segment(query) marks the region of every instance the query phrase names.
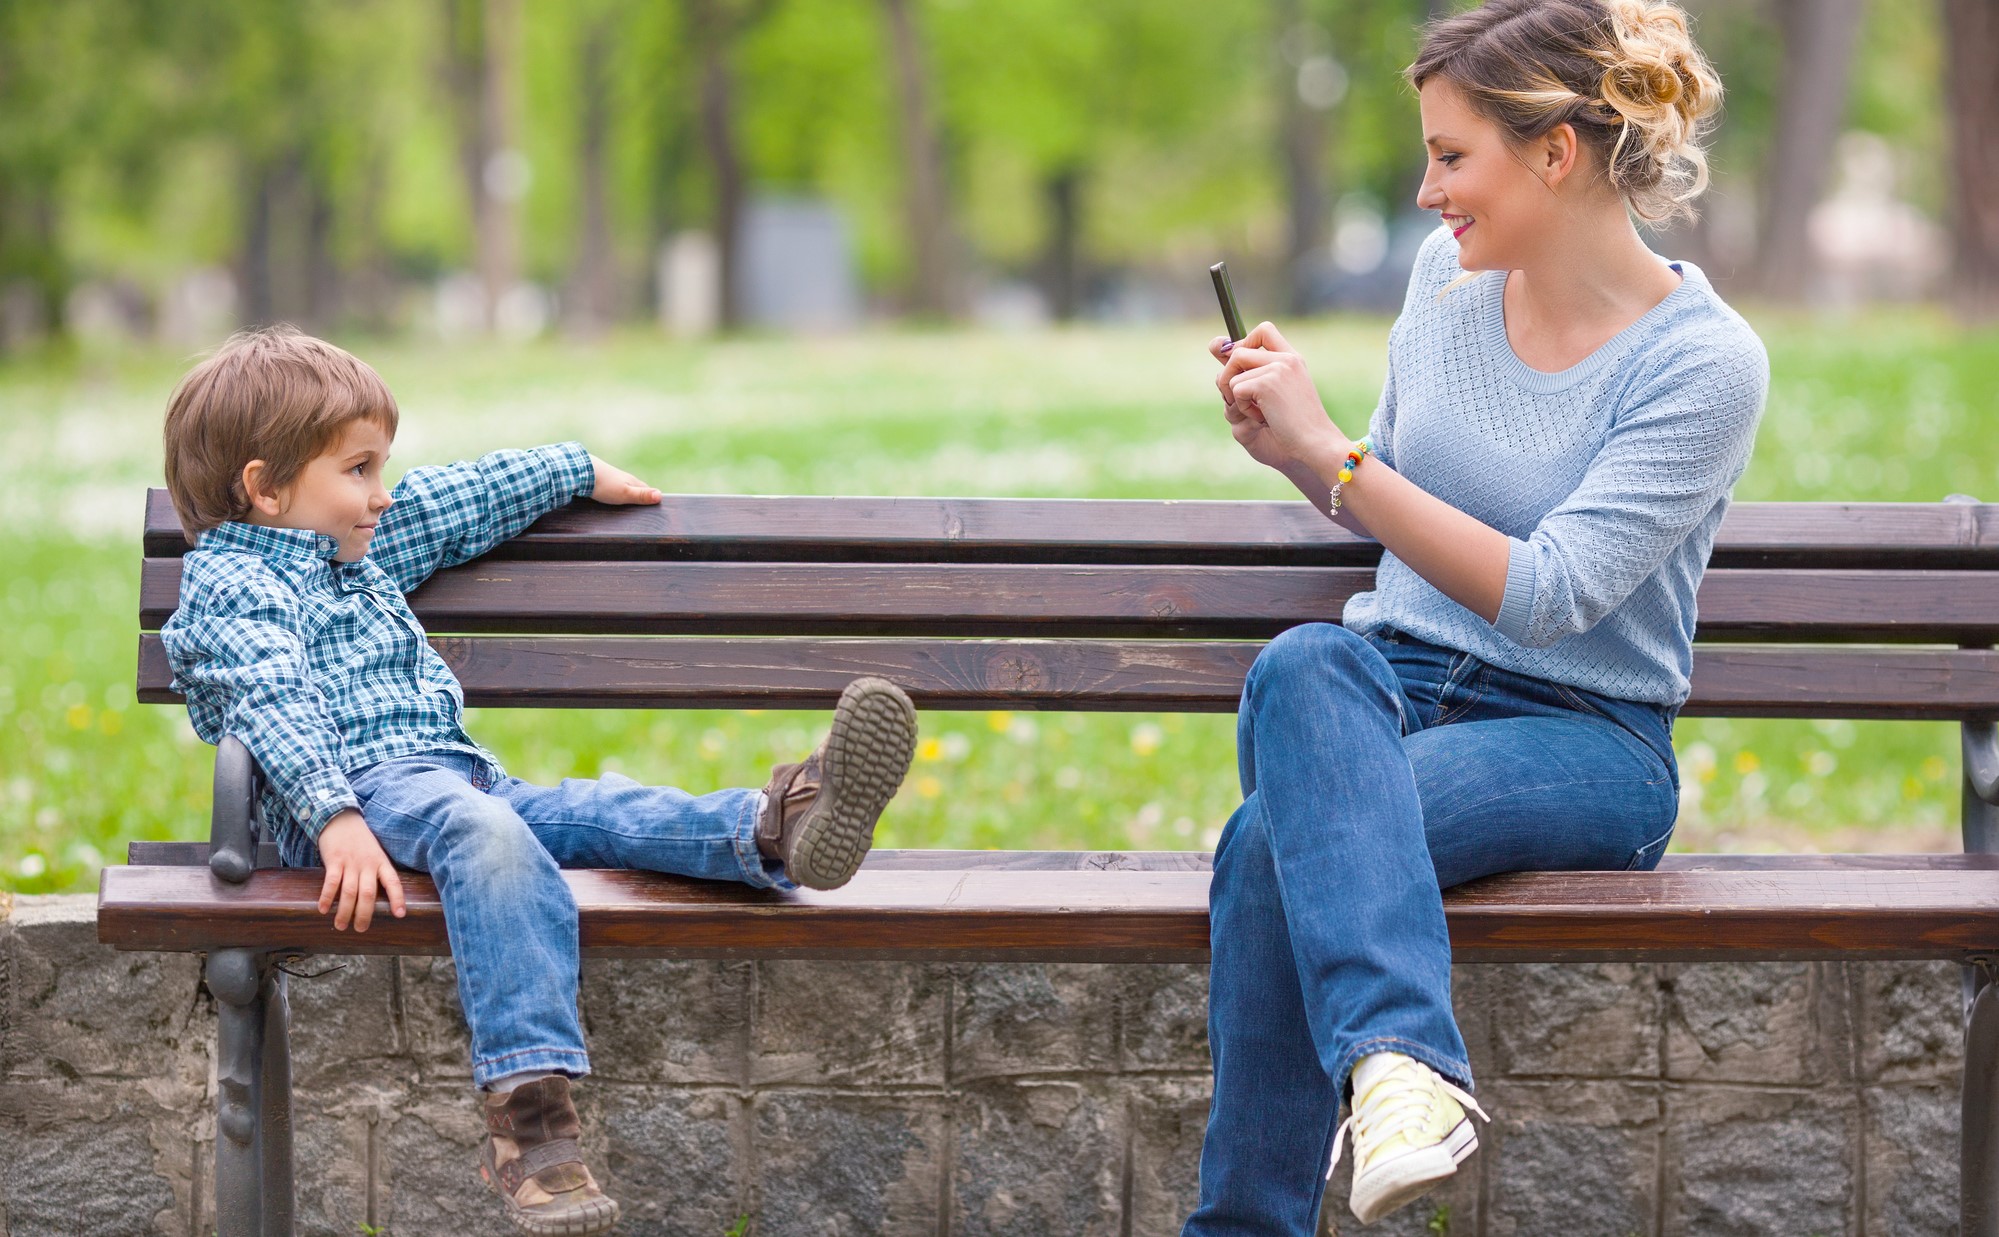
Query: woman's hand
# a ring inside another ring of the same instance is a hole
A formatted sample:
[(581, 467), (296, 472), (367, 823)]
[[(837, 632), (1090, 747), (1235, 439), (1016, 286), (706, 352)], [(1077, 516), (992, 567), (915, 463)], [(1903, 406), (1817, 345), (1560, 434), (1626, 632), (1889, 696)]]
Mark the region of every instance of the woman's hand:
[(595, 501), (609, 505), (656, 505), (662, 501), (662, 492), (639, 481), (636, 477), (592, 455), (591, 459), (595, 469), (594, 487), (590, 497)]
[(1304, 362), (1270, 322), (1262, 322), (1231, 348), (1224, 337), (1211, 342), (1211, 353), (1225, 364), (1215, 383), (1224, 400), (1233, 436), (1255, 460), (1284, 472), (1300, 463), (1323, 477), (1336, 469), (1352, 442), (1327, 416)]
[(392, 915), (400, 919), (406, 912), (404, 891), (396, 871), (359, 811), (348, 809), (337, 814), (322, 830), (317, 843), (326, 874), (318, 902), (319, 913), (333, 912), (335, 931), (345, 930), (351, 921), (356, 933), (367, 931), (375, 911), (378, 891), (387, 897)]

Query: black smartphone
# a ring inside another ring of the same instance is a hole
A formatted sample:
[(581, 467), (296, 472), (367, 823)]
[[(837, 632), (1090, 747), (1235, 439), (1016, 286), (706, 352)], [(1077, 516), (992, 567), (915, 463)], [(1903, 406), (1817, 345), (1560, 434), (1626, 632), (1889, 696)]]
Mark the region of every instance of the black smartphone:
[(1231, 286), (1225, 262), (1217, 262), (1210, 267), (1210, 272), (1219, 301), (1229, 340), (1234, 343), (1242, 340), (1246, 334)]

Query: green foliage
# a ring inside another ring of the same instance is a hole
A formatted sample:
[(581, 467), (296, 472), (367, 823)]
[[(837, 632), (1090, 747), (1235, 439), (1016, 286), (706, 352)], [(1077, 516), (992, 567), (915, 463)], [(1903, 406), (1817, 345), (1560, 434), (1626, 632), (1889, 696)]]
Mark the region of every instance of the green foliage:
[(1434, 1208), (1430, 1217), (1426, 1224), (1426, 1232), (1432, 1237), (1450, 1237), (1452, 1210), (1448, 1204), (1439, 1204)]
[[(743, 340), (693, 347), (633, 334), (596, 348), (356, 346), (384, 373), (405, 411), (396, 465), (459, 458), (490, 448), (573, 437), (672, 492), (1287, 498), (1285, 487), (1235, 452), (1213, 405), (1201, 326), (1008, 334), (894, 332), (807, 343)], [(139, 491), (159, 478), (157, 423), (179, 359), (162, 355), (89, 370), (49, 362), (0, 368), (0, 454), (14, 465), (0, 505), (0, 795), (0, 886), (28, 893), (87, 889), (130, 840), (205, 837), (214, 750), (194, 739), (180, 707), (134, 704)], [(1237, 802), (1232, 719), (1225, 715), (926, 713), (912, 777), (883, 820), (883, 846), (1191, 849), (1209, 846)], [(1999, 376), (1999, 337), (1908, 312), (1845, 321), (1754, 315), (1773, 357), (1773, 397), (1740, 499), (1935, 500), (1954, 490), (1994, 498), (1999, 446), (1986, 423)], [(1955, 727), (1937, 723), (1685, 719), (1677, 730), (1685, 794), (1677, 846), (1683, 849), (1923, 850), (1954, 847), (1958, 769)], [(520, 777), (543, 781), (615, 771), (696, 791), (763, 783), (770, 765), (807, 751), (826, 721), (816, 712), (483, 710), (467, 723)], [(1353, 424), (1375, 404), (1387, 323), (1370, 319), (1299, 323), (1293, 331), (1335, 416)]]
[(749, 1230), (750, 1216), (745, 1213), (738, 1217), (734, 1223), (724, 1232), (723, 1237), (745, 1237)]

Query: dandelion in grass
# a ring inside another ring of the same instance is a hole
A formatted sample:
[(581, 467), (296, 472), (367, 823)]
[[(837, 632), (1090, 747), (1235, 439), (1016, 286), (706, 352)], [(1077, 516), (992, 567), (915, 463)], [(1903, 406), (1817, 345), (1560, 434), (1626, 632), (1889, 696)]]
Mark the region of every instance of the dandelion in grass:
[(1684, 764), (1687, 771), (1693, 775), (1691, 780), (1701, 783), (1711, 782), (1718, 773), (1718, 764), (1716, 750), (1708, 743), (1695, 743), (1689, 747), (1684, 756)]
[(1931, 756), (1924, 760), (1921, 767), (1921, 773), (1923, 778), (1929, 781), (1942, 781), (1948, 773), (1948, 767), (1943, 757)]
[(1133, 727), (1130, 736), (1130, 745), (1133, 752), (1140, 757), (1149, 757), (1157, 752), (1163, 741), (1163, 730), (1156, 724), (1148, 722)]
[(1912, 801), (1922, 799), (1924, 792), (1924, 785), (1914, 776), (1906, 776), (1902, 784), (1902, 793), (1904, 798)]
[(915, 789), (920, 797), (926, 799), (935, 799), (941, 794), (942, 784), (937, 777), (930, 775), (923, 775), (916, 780)]
[(934, 762), (940, 759), (942, 755), (942, 744), (936, 737), (928, 737), (921, 740), (918, 745), (916, 755), (917, 760), (923, 762)]
[(1761, 762), (1759, 756), (1751, 749), (1742, 749), (1736, 753), (1734, 760), (1734, 768), (1737, 773), (1746, 777), (1757, 772), (1760, 768)]
[(65, 719), (70, 728), (74, 730), (84, 730), (90, 728), (94, 719), (93, 711), (87, 704), (73, 704), (66, 710)]
[(1007, 732), (1013, 721), (1013, 714), (1008, 711), (993, 711), (986, 714), (987, 725), (993, 732), (1003, 734)]

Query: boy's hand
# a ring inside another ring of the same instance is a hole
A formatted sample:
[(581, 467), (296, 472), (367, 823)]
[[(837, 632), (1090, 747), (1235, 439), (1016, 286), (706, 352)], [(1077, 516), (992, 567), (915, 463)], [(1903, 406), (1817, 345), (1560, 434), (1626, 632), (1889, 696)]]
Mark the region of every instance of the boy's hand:
[(318, 904), (320, 914), (333, 910), (335, 931), (345, 930), (351, 919), (356, 933), (367, 931), (375, 909), (378, 889), (388, 897), (392, 914), (400, 919), (406, 912), (403, 889), (393, 866), (359, 812), (351, 809), (339, 813), (322, 831), (317, 842), (327, 872)]
[(594, 488), (590, 496), (594, 501), (610, 505), (653, 505), (661, 502), (662, 495), (660, 491), (641, 482), (630, 474), (592, 455), (591, 459), (595, 468)]

